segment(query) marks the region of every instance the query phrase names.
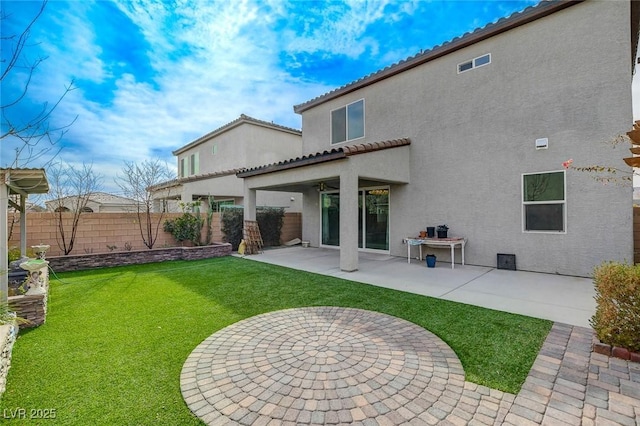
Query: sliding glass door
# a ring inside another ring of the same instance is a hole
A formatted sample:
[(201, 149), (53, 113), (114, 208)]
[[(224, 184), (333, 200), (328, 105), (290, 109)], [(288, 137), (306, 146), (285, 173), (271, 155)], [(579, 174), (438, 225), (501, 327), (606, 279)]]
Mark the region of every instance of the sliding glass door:
[[(360, 189), (358, 198), (359, 211), (358, 247), (362, 249), (389, 251), (389, 187), (382, 188)], [(325, 246), (340, 246), (339, 231), (340, 223), (339, 219), (340, 207), (339, 192), (324, 192), (320, 194), (321, 212), (321, 244)]]

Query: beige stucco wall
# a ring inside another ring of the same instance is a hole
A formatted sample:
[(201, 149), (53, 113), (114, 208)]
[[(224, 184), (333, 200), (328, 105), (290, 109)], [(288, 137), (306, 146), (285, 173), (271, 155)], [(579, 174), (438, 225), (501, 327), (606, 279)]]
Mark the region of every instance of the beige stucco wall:
[[(177, 164), (179, 169), (181, 158), (190, 158), (190, 155), (197, 152), (199, 156), (200, 174), (210, 173), (240, 168), (253, 167), (299, 156), (301, 152), (301, 138), (299, 134), (279, 130), (250, 123), (243, 123), (221, 133), (177, 155)], [(217, 145), (216, 154), (213, 154), (213, 145)]]
[[(496, 266), (496, 253), (516, 253), (518, 269), (583, 276), (590, 275), (593, 267), (605, 260), (633, 260), (631, 185), (601, 185), (587, 174), (571, 170), (567, 171), (567, 233), (527, 233), (522, 230), (522, 173), (561, 170), (563, 161), (573, 157), (575, 166), (599, 164), (624, 168), (621, 157), (628, 155), (627, 147), (613, 148), (605, 143), (632, 128), (629, 6), (627, 2), (588, 1), (466, 48), (316, 107), (303, 113), (303, 152), (310, 153), (330, 149), (330, 111), (358, 99), (365, 99), (365, 138), (355, 142), (369, 142), (406, 137), (411, 139), (411, 156), (406, 165), (410, 174), (410, 184), (391, 186), (391, 253), (400, 256), (407, 254), (401, 239), (429, 226), (449, 224), (450, 234), (468, 237), (466, 260), (470, 264)], [(311, 220), (317, 208), (317, 194), (309, 194), (305, 203), (303, 236), (310, 239), (319, 232), (317, 220)], [(461, 74), (457, 74), (457, 64), (490, 52), (491, 64)], [(536, 138), (549, 138), (549, 149), (535, 150)], [(439, 250), (439, 261), (448, 259), (447, 250)]]
[[(296, 133), (244, 122), (213, 137), (177, 155), (179, 169), (181, 158), (190, 158), (191, 154), (197, 152), (199, 156), (199, 174), (203, 174), (227, 171), (234, 169), (249, 168), (297, 157), (301, 155), (302, 144), (300, 135)], [(233, 174), (183, 183), (179, 190), (181, 201), (191, 201), (194, 195), (199, 196), (213, 195), (217, 199), (233, 199), (237, 205), (243, 205), (243, 182)], [(302, 196), (297, 193), (258, 192), (257, 197), (257, 206), (282, 207), (291, 212), (300, 212), (302, 208)], [(217, 146), (215, 156), (213, 152), (213, 145)]]

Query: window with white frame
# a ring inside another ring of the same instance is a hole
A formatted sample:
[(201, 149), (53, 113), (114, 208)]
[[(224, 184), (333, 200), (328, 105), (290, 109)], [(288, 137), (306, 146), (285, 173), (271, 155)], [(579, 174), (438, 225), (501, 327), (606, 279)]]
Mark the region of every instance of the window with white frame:
[(522, 174), (522, 181), (523, 207), (523, 230), (528, 231), (551, 232), (566, 232), (566, 184), (564, 171), (554, 171), (552, 172), (534, 173)]
[(364, 137), (364, 99), (349, 104), (344, 107), (331, 111), (331, 143), (335, 144), (352, 140)]
[(471, 60), (458, 64), (457, 68), (459, 73), (460, 73), (476, 68), (486, 65), (491, 63), (491, 55), (490, 53), (475, 58)]
[(199, 153), (195, 153), (190, 155), (190, 168), (189, 172), (190, 175), (194, 175), (199, 173)]

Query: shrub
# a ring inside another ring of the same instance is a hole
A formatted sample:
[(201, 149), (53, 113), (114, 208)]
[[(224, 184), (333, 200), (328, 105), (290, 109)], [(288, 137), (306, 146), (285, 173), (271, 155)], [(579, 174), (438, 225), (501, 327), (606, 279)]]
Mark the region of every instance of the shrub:
[[(14, 261), (19, 260), (21, 257), (21, 253), (20, 248), (16, 247), (11, 247), (8, 252), (8, 262), (10, 263)], [(30, 258), (34, 258), (37, 256), (32, 248), (27, 248), (26, 256)]]
[[(269, 208), (263, 207), (257, 209), (256, 216), (264, 246), (276, 246), (280, 245), (280, 238), (284, 215), (284, 209), (280, 208)], [(232, 245), (232, 250), (236, 251), (243, 237), (243, 209), (239, 208), (232, 209), (224, 209), (222, 215), (222, 231), (225, 235), (225, 241)]]
[(181, 207), (183, 211), (183, 215), (174, 219), (169, 219), (164, 222), (163, 226), (163, 230), (172, 234), (175, 240), (179, 242), (186, 241), (190, 241), (196, 246), (203, 245), (200, 240), (202, 227), (204, 223), (200, 213), (200, 201), (196, 201), (191, 203), (180, 203)]
[(221, 215), (222, 225), (222, 231), (224, 234), (224, 240), (232, 245), (232, 250), (236, 251), (243, 237), (243, 209), (237, 208), (231, 209), (224, 209)]
[(164, 222), (163, 227), (164, 231), (171, 233), (175, 240), (179, 242), (186, 241), (190, 241), (199, 246), (200, 234), (202, 225), (202, 221), (195, 215), (189, 212), (185, 212), (183, 215), (174, 219), (169, 219)]
[(597, 306), (595, 315), (591, 319), (591, 324), (600, 340), (604, 343), (615, 346), (626, 348), (632, 351), (640, 351), (640, 265), (632, 265), (613, 262), (607, 262), (595, 268), (594, 279)]
[(283, 224), (284, 212), (284, 208), (262, 208), (257, 210), (256, 217), (260, 231), (264, 246), (279, 246), (282, 226)]

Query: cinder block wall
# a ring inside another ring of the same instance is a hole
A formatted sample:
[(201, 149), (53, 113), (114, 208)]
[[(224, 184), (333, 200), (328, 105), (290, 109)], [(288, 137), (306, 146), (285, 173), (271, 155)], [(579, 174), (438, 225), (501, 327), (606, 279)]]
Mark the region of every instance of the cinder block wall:
[[(124, 251), (126, 243), (130, 244), (132, 250), (142, 250), (146, 249), (141, 237), (136, 213), (87, 213), (80, 216), (76, 237), (72, 254), (104, 253), (110, 251), (107, 246), (118, 246), (114, 251)], [(27, 247), (41, 243), (52, 245), (46, 256), (59, 256), (64, 254), (62, 250), (57, 243), (57, 229), (54, 214), (49, 212), (38, 213), (27, 212)], [(281, 241), (285, 242), (295, 238), (301, 238), (301, 213), (285, 213)], [(165, 220), (181, 216), (183, 213), (169, 213), (162, 216), (157, 240), (153, 248), (174, 247), (190, 244), (178, 244), (169, 233), (163, 232), (162, 225)], [(13, 226), (8, 248), (20, 246), (20, 231), (19, 214), (9, 214), (9, 227)], [(212, 242), (224, 242), (224, 236), (221, 230), (221, 221), (219, 213), (214, 213), (212, 220)], [(73, 214), (67, 214), (65, 218), (65, 232), (70, 233)], [(153, 214), (154, 220), (158, 220), (161, 214)]]

